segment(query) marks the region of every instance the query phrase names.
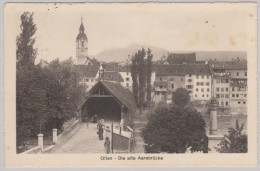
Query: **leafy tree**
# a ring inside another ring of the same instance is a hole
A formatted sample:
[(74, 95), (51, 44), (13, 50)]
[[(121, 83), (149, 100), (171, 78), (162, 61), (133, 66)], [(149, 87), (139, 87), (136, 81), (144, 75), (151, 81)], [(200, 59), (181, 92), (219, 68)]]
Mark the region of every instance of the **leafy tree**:
[(173, 94), (173, 100), (174, 104), (179, 106), (182, 107), (186, 106), (189, 103), (190, 99), (189, 91), (184, 88), (178, 88)]
[(221, 147), (217, 148), (217, 151), (221, 153), (247, 153), (248, 149), (247, 135), (242, 133), (244, 127), (244, 123), (243, 125), (242, 123), (240, 127), (237, 119), (236, 121), (236, 129), (232, 128), (229, 128), (228, 131), (229, 134), (224, 136), (224, 139), (220, 142), (219, 146)]
[(21, 26), (20, 24), (21, 34), (17, 37), (16, 42), (16, 59), (17, 69), (19, 69), (23, 67), (32, 67), (34, 64), (37, 53), (37, 49), (35, 48), (34, 47), (35, 42), (35, 38), (33, 37), (37, 29), (37, 28), (33, 21), (33, 13), (25, 12), (21, 15)]
[(139, 85), (138, 89), (139, 87), (138, 93), (139, 95), (138, 100), (139, 98), (138, 102), (140, 110), (140, 113), (142, 113), (142, 107), (144, 102), (144, 98), (146, 87), (146, 70), (145, 59), (146, 53), (144, 48), (141, 49), (143, 50), (139, 50), (137, 54), (138, 54), (137, 58), (138, 64), (138, 75)]
[(146, 73), (147, 79), (147, 84), (146, 82), (147, 86), (147, 101), (150, 102), (151, 100), (151, 88), (152, 90), (151, 79), (152, 69), (153, 61), (152, 63), (153, 54), (151, 54), (151, 51), (148, 47), (147, 58), (147, 75)]
[(153, 113), (149, 116), (147, 124), (142, 131), (141, 134), (144, 140), (146, 153), (184, 153), (190, 147), (191, 152), (195, 152), (200, 151), (207, 152), (208, 148), (207, 145), (208, 139), (207, 139), (205, 127), (206, 127), (205, 122), (200, 114), (195, 110), (191, 108), (184, 108), (176, 106), (168, 106), (162, 105), (157, 107)]
[(34, 65), (35, 57), (36, 59), (37, 50), (33, 48), (35, 42), (35, 38), (32, 38), (36, 30), (36, 26), (33, 22), (33, 14), (25, 12), (21, 17), (22, 22), (21, 27), (22, 32), (17, 39), (16, 59), (17, 63), (16, 84), (16, 119), (17, 147), (24, 145), (26, 140), (37, 137), (37, 134), (42, 133), (46, 136), (50, 136), (53, 128), (58, 128), (58, 130), (62, 130), (63, 123), (70, 118), (75, 117), (81, 101), (84, 97), (85, 93), (85, 88), (78, 84), (79, 74), (74, 66), (71, 58), (61, 62), (58, 59), (53, 61), (47, 67), (42, 67), (41, 64)]
[(140, 51), (139, 49), (132, 58), (131, 71), (132, 78), (133, 82), (133, 94), (135, 99), (136, 105), (137, 103), (140, 109), (140, 113), (142, 113), (142, 107), (144, 103), (145, 93), (147, 90), (147, 100), (150, 101), (151, 99), (151, 80), (152, 64), (152, 60), (153, 56), (150, 49), (149, 48), (147, 53), (143, 47)]
[(138, 84), (137, 77), (138, 75), (137, 64), (138, 66), (137, 61), (137, 57), (136, 59), (137, 54), (136, 53), (134, 57), (132, 57), (132, 59), (131, 70), (131, 74), (133, 82), (132, 84), (133, 94), (135, 101), (136, 104), (138, 104)]

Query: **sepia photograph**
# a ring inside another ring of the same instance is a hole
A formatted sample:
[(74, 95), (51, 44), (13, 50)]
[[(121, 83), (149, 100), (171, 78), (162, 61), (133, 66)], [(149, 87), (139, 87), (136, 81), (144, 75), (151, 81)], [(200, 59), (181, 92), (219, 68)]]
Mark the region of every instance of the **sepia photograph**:
[[(139, 166), (150, 166), (162, 161), (161, 166), (174, 166), (173, 161), (178, 165), (185, 166), (183, 159), (188, 156), (186, 165), (201, 166), (212, 166), (214, 157), (219, 158), (220, 165), (247, 166), (255, 165), (257, 160), (257, 21), (257, 3), (90, 3), (7, 3), (4, 8), (5, 62), (5, 157), (7, 166), (22, 166), (42, 167), (57, 166), (115, 166), (134, 166), (134, 161)], [(94, 158), (84, 163), (70, 158), (81, 155)], [(202, 160), (208, 156), (207, 162), (194, 162), (197, 155), (202, 156)], [(47, 163), (36, 164), (45, 158)], [(54, 156), (66, 157), (66, 161)], [(11, 160), (12, 156), (16, 158), (17, 162)], [(36, 161), (30, 163), (29, 157)], [(98, 160), (90, 164), (91, 160)], [(27, 160), (25, 165), (22, 160)]]

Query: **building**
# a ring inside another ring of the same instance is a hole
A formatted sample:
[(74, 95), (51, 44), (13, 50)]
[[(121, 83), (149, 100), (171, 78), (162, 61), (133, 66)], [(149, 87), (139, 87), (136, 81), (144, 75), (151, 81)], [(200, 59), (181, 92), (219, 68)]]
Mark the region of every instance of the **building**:
[(210, 100), (211, 96), (211, 74), (210, 70), (209, 65), (187, 64), (178, 64), (174, 65), (156, 65), (156, 78), (154, 84), (154, 95), (153, 99), (155, 102), (164, 101), (168, 103), (172, 102), (173, 91), (174, 92), (179, 88), (185, 88), (190, 92), (191, 100), (201, 100), (205, 101)]
[(88, 40), (87, 36), (85, 32), (85, 28), (82, 21), (82, 17), (81, 19), (81, 24), (79, 28), (79, 32), (76, 38), (76, 61), (77, 59), (76, 64), (79, 65), (88, 65), (89, 63), (89, 61), (87, 57), (88, 57)]
[(132, 78), (131, 73), (130, 65), (126, 65), (124, 66), (120, 66), (119, 70), (119, 74), (120, 74), (123, 80), (122, 86), (129, 89), (131, 92), (132, 90), (132, 86), (133, 82)]
[(239, 60), (223, 61), (209, 61), (210, 65), (213, 75), (213, 96), (217, 98), (219, 102), (219, 106), (225, 108), (230, 108), (232, 114), (233, 113), (246, 113), (247, 95), (247, 61), (245, 60), (241, 60), (237, 59)]
[(90, 90), (99, 80), (100, 74), (100, 66), (98, 65), (75, 65), (75, 66), (78, 71), (79, 74), (80, 72), (80, 77), (79, 84), (84, 84), (86, 87), (86, 91)]
[(192, 53), (172, 53), (168, 54), (167, 62), (170, 64), (195, 64), (196, 62), (196, 53), (194, 52)]

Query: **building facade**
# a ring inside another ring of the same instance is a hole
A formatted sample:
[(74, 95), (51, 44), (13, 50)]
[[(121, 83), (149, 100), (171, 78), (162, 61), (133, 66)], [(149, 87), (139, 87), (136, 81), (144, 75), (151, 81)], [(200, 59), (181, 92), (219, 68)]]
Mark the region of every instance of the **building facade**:
[(173, 94), (178, 88), (183, 88), (187, 89), (190, 93), (191, 100), (209, 100), (211, 97), (211, 74), (210, 69), (208, 65), (188, 64), (178, 64), (176, 65), (157, 65), (156, 70), (156, 78), (154, 84), (154, 101), (157, 102), (162, 101), (166, 101), (167, 103), (171, 103)]
[(242, 61), (238, 59), (239, 60), (223, 61), (211, 61), (210, 64), (211, 69), (212, 67), (213, 79), (213, 96), (217, 98), (219, 102), (219, 106), (223, 108), (227, 108), (229, 109), (231, 113), (237, 114), (242, 113), (247, 113), (247, 78), (247, 62), (246, 60), (242, 60)]

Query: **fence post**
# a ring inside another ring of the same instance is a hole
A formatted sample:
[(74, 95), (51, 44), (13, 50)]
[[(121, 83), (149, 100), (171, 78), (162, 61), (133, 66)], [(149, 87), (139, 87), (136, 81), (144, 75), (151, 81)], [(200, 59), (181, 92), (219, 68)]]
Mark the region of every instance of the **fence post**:
[(57, 144), (58, 139), (57, 138), (57, 129), (55, 129), (57, 128), (53, 129), (53, 143), (56, 144)]
[(111, 125), (111, 151), (113, 154), (113, 122)]
[(38, 146), (40, 146), (42, 151), (43, 151), (43, 134), (38, 134)]

